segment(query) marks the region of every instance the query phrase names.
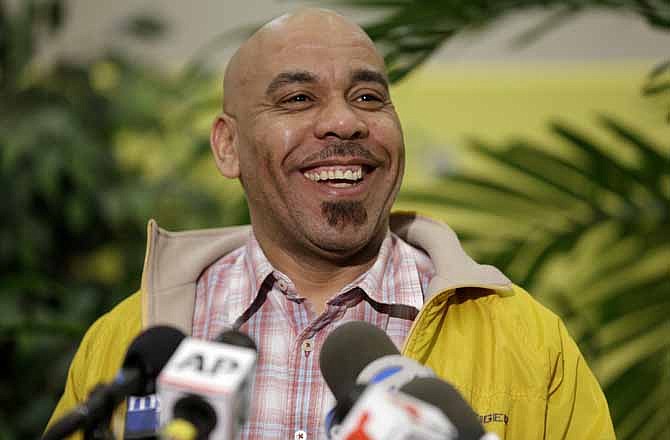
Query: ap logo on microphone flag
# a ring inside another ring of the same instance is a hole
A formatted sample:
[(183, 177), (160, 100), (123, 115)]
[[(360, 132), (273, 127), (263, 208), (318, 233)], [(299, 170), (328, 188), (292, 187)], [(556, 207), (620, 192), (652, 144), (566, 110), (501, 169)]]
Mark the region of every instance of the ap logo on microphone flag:
[(137, 438), (145, 438), (153, 434), (158, 430), (159, 424), (159, 403), (156, 394), (140, 397), (130, 396), (127, 400), (127, 410), (125, 424), (125, 429), (124, 438), (130, 439)]

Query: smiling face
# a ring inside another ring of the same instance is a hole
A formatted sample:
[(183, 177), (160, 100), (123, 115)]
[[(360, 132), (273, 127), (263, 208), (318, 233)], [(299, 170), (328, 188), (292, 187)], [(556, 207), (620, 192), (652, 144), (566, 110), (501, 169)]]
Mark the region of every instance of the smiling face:
[(401, 183), (404, 164), (404, 146), (400, 124), (390, 98), (382, 59), (367, 36), (359, 27), (330, 12), (310, 10), (304, 13), (278, 19), (267, 25), (243, 46), (230, 64), (225, 79), (226, 92), (224, 113), (215, 122), (212, 134), (212, 145), (220, 169), (227, 177), (240, 177), (246, 193), (255, 235), (263, 247), (278, 246), (294, 253), (309, 253), (336, 258), (352, 256), (366, 247), (380, 242), (386, 231), (390, 209)]

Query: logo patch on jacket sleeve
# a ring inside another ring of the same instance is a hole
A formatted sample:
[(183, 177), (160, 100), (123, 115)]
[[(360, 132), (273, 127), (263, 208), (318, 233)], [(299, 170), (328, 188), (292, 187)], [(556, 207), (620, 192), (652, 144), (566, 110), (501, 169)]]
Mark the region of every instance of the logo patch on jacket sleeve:
[(133, 396), (129, 396), (127, 400), (127, 410), (125, 422), (125, 429), (124, 438), (130, 439), (145, 437), (154, 434), (158, 430), (159, 424), (159, 404), (157, 396), (154, 394), (152, 395), (139, 397)]
[(480, 423), (485, 424), (496, 422), (501, 423), (508, 424), (510, 418), (506, 414), (502, 413), (492, 413), (484, 415), (479, 415)]

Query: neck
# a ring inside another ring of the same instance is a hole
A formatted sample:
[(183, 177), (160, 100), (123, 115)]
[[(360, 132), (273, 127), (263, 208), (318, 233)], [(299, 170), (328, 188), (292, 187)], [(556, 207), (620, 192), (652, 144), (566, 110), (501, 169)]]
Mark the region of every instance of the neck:
[(296, 252), (283, 246), (278, 246), (270, 240), (265, 240), (258, 236), (256, 237), (266, 257), (274, 268), (288, 276), (294, 284), (299, 294), (308, 299), (318, 313), (322, 313), (326, 307), (326, 302), (343, 288), (368, 270), (374, 263), (385, 235), (381, 235), (372, 240), (361, 249), (353, 254), (344, 256), (316, 254), (307, 252)]

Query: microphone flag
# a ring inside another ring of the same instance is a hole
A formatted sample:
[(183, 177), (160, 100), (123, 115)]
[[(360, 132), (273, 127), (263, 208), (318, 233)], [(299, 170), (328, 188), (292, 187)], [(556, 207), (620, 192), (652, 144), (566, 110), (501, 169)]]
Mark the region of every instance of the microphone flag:
[(458, 439), (458, 432), (452, 423), (436, 407), (404, 393), (386, 389), (380, 386), (373, 385), (363, 393), (341, 425), (332, 432), (334, 440), (453, 440)]
[(211, 433), (211, 438), (231, 439), (235, 437), (240, 425), (246, 419), (248, 408), (248, 397), (250, 390), (250, 381), (254, 376), (257, 353), (253, 348), (244, 347), (192, 338), (187, 338), (179, 347), (158, 378), (157, 387), (161, 402), (160, 425), (164, 428), (174, 417), (174, 408), (176, 403), (185, 396), (194, 394), (202, 397), (211, 405), (217, 416), (216, 426)]

